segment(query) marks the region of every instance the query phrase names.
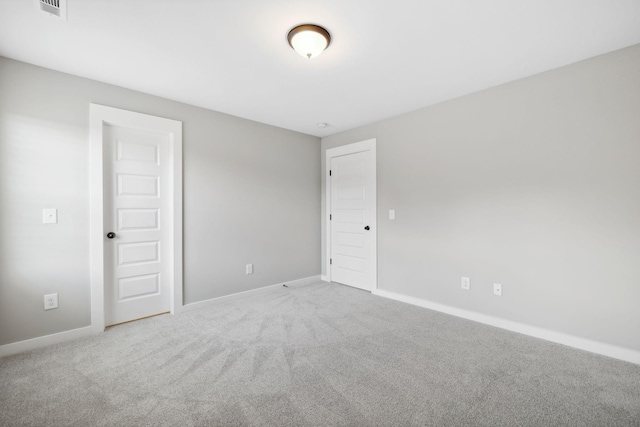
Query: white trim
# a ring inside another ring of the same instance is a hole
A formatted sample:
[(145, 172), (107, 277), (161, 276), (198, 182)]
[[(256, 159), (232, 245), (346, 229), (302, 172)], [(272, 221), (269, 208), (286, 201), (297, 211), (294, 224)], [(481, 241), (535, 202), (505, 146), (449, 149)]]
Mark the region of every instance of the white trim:
[(225, 303), (249, 297), (271, 293), (282, 288), (285, 284), (289, 287), (295, 287), (307, 285), (322, 281), (320, 275), (290, 281), (288, 281), (251, 290), (223, 296), (206, 300), (184, 305), (182, 311), (184, 313)]
[(104, 306), (104, 255), (103, 250), (104, 240), (103, 217), (103, 126), (107, 124), (157, 132), (164, 132), (169, 135), (169, 149), (172, 160), (171, 171), (173, 186), (170, 197), (170, 202), (174, 209), (172, 226), (170, 232), (173, 241), (170, 257), (170, 268), (172, 276), (170, 310), (173, 315), (182, 311), (183, 295), (183, 279), (182, 246), (183, 242), (182, 219), (182, 122), (90, 103), (90, 261), (91, 299), (91, 329), (94, 334), (103, 332), (105, 327)]
[(321, 275), (320, 277), (321, 281), (326, 282), (330, 282), (329, 276), (327, 275)]
[(640, 351), (630, 349), (587, 339), (564, 333), (528, 325), (496, 317), (437, 303), (419, 298), (382, 290), (374, 290), (372, 294), (382, 297), (414, 305), (492, 326), (560, 344), (640, 365)]
[(20, 353), (39, 348), (61, 343), (75, 339), (92, 335), (92, 328), (89, 326), (80, 328), (43, 336), (31, 339), (21, 341), (0, 346), (0, 357), (7, 356)]
[(330, 262), (331, 256), (331, 224), (330, 220), (331, 208), (331, 183), (330, 178), (331, 158), (366, 151), (371, 151), (376, 172), (373, 177), (373, 183), (375, 190), (373, 195), (374, 199), (374, 217), (371, 223), (374, 233), (374, 237), (373, 241), (375, 253), (373, 279), (374, 282), (372, 291), (377, 289), (377, 167), (376, 138), (366, 140), (333, 148), (327, 149), (325, 153), (325, 204), (326, 208), (325, 215), (325, 267), (326, 275), (323, 275), (323, 281), (331, 282), (331, 266)]

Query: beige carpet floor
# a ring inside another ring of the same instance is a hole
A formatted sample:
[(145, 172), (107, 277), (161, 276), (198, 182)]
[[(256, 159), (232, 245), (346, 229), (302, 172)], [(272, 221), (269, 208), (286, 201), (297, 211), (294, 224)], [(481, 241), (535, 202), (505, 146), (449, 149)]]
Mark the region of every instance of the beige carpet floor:
[(103, 334), (0, 359), (0, 426), (640, 426), (640, 366), (611, 359), (374, 296), (358, 290), (334, 284), (320, 283), (296, 288), (289, 288), (175, 316), (165, 315), (111, 328)]

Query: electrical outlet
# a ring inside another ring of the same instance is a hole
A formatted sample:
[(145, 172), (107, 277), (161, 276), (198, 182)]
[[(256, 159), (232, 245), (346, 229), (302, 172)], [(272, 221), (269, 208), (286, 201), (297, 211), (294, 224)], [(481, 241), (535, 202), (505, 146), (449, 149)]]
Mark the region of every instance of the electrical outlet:
[(461, 288), (465, 290), (469, 290), (470, 288), (470, 278), (468, 277), (462, 277), (461, 280)]
[(253, 274), (253, 264), (247, 264), (246, 267), (246, 274), (248, 275)]
[(494, 295), (498, 296), (502, 296), (502, 288), (501, 284), (494, 283), (493, 286), (493, 291)]
[(59, 294), (56, 293), (52, 294), (44, 295), (44, 310), (49, 310), (58, 308), (58, 295)]

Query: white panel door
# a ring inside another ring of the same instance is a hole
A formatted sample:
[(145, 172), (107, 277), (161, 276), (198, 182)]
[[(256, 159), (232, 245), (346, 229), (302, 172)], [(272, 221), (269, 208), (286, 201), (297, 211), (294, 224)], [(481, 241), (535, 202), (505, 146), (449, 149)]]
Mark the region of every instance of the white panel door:
[(105, 238), (105, 324), (112, 325), (170, 311), (170, 241), (169, 234), (171, 209), (169, 205), (168, 188), (170, 184), (169, 147), (169, 135), (109, 125), (104, 125), (104, 230), (110, 232)]
[(332, 281), (371, 291), (376, 287), (376, 249), (375, 238), (376, 228), (375, 183), (375, 158), (371, 150), (330, 157), (330, 272)]

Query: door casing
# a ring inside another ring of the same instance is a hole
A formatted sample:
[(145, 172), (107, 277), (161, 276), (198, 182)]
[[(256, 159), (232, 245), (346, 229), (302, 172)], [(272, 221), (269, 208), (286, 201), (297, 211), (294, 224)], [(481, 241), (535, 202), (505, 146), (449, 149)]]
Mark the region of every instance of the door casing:
[(93, 334), (103, 333), (105, 326), (105, 318), (104, 275), (105, 271), (104, 254), (105, 233), (103, 221), (104, 215), (104, 180), (103, 129), (105, 125), (119, 126), (153, 132), (160, 132), (169, 135), (170, 181), (168, 185), (172, 218), (170, 222), (169, 240), (170, 254), (169, 265), (171, 282), (170, 310), (172, 314), (180, 313), (183, 305), (182, 224), (182, 123), (178, 121), (91, 103), (90, 108), (90, 270), (91, 292), (91, 329)]
[(331, 282), (331, 266), (330, 261), (332, 256), (331, 251), (331, 227), (330, 216), (332, 211), (331, 206), (331, 192), (330, 171), (332, 158), (369, 150), (372, 154), (372, 161), (375, 167), (376, 173), (374, 173), (373, 181), (374, 189), (373, 194), (376, 199), (374, 202), (374, 211), (373, 220), (371, 224), (373, 228), (373, 251), (375, 255), (373, 261), (373, 280), (372, 291), (377, 290), (377, 175), (376, 138), (363, 141), (325, 150), (325, 202), (326, 206), (325, 219), (325, 244), (325, 268), (327, 279)]

